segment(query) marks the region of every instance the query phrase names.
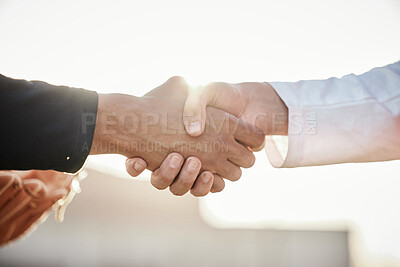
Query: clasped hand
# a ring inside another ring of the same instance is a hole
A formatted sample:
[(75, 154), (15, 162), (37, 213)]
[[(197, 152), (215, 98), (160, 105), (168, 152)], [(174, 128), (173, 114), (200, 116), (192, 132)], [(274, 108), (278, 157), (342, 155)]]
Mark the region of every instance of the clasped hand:
[[(203, 196), (211, 192), (220, 192), (224, 187), (224, 179), (235, 181), (241, 177), (241, 167), (248, 168), (254, 164), (255, 160), (253, 152), (262, 148), (265, 136), (268, 132), (267, 123), (261, 119), (256, 119), (251, 108), (248, 104), (248, 95), (241, 95), (241, 89), (222, 83), (215, 83), (197, 91), (191, 91), (184, 79), (180, 77), (174, 77), (140, 98), (132, 96), (115, 94), (99, 96), (99, 108), (97, 120), (95, 137), (92, 146), (92, 154), (108, 152), (121, 154), (127, 156), (126, 167), (128, 173), (132, 176), (137, 176), (147, 168), (152, 171), (151, 182), (154, 187), (161, 190), (169, 187), (171, 192), (175, 195), (183, 195), (190, 190), (194, 196)], [(273, 107), (274, 101), (267, 99)]]

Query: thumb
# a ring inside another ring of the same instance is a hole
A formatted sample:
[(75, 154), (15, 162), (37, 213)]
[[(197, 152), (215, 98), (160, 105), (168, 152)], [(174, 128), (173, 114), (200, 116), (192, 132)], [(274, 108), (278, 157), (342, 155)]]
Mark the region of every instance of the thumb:
[(240, 84), (231, 84), (219, 82), (211, 83), (204, 87), (190, 90), (185, 104), (183, 121), (188, 134), (192, 136), (199, 136), (204, 130), (206, 118), (206, 107), (211, 106), (225, 111), (237, 117), (241, 115), (246, 105), (246, 101), (241, 92), (241, 88)]
[(143, 159), (139, 158), (127, 158), (126, 161), (125, 166), (126, 164), (126, 170), (130, 176), (131, 175), (132, 177), (136, 177), (139, 175), (146, 169), (147, 165), (147, 164)]
[(193, 136), (197, 136), (201, 135), (204, 130), (205, 126), (206, 116), (207, 97), (207, 92), (202, 88), (190, 88), (189, 93), (184, 106), (183, 121), (186, 130), (189, 135)]

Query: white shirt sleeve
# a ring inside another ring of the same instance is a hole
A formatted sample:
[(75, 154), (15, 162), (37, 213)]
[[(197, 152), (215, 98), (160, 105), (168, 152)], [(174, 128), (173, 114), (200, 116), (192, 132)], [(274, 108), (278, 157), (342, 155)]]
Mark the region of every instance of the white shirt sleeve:
[(270, 83), (288, 107), (289, 111), (289, 129), (286, 147), (281, 138), (267, 137), (266, 149), (269, 160), (274, 167), (290, 167), (320, 165), (351, 162), (363, 162), (382, 161), (400, 159), (400, 61), (387, 66), (373, 69), (361, 75), (350, 74), (340, 78), (332, 78), (325, 80), (316, 80), (293, 82), (274, 82)]

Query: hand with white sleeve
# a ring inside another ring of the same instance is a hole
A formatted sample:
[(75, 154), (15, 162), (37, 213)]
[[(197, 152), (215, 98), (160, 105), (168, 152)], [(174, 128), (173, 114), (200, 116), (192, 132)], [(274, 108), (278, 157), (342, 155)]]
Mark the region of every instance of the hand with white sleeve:
[[(339, 78), (332, 78), (324, 80), (308, 80), (296, 82), (281, 82), (259, 83), (253, 82), (236, 84), (218, 83), (212, 83), (199, 90), (191, 91), (186, 101), (184, 109), (184, 125), (189, 135), (198, 136), (202, 133), (204, 129), (207, 106), (212, 106), (230, 113), (258, 127), (267, 135), (266, 150), (272, 165), (276, 167), (293, 167), (322, 165), (352, 162), (366, 162), (383, 161), (400, 159), (400, 61), (386, 66), (373, 69), (361, 75), (350, 74)], [(272, 139), (270, 135), (288, 135), (288, 142), (286, 146), (287, 153), (283, 155), (277, 148), (282, 145)], [(130, 164), (139, 159), (129, 159)]]

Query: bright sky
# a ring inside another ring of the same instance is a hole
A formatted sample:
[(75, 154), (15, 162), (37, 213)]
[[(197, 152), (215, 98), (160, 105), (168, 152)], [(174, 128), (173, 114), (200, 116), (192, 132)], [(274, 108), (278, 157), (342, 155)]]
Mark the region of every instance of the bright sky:
[[(295, 81), (301, 79), (319, 79), (366, 71), (376, 66), (382, 66), (400, 59), (400, 1), (394, 0), (297, 1), (293, 0), (247, 1), (110, 1), (60, 1), (42, 0), (28, 1), (0, 0), (0, 73), (17, 78), (44, 80), (50, 83), (80, 87), (101, 92), (118, 92), (140, 95), (160, 84), (173, 75), (182, 75), (193, 85), (217, 80), (233, 82), (250, 81)], [(387, 253), (400, 257), (398, 246), (400, 242), (400, 197), (399, 162), (334, 166), (283, 170), (272, 169), (263, 152), (257, 154), (258, 160), (255, 167), (245, 171), (242, 179), (237, 183), (229, 184), (225, 192), (207, 197), (202, 204), (204, 216), (212, 223), (225, 226), (246, 227), (322, 228), (339, 229), (350, 222), (360, 227), (368, 249), (377, 253)], [(122, 157), (91, 157), (89, 164), (125, 177)]]

